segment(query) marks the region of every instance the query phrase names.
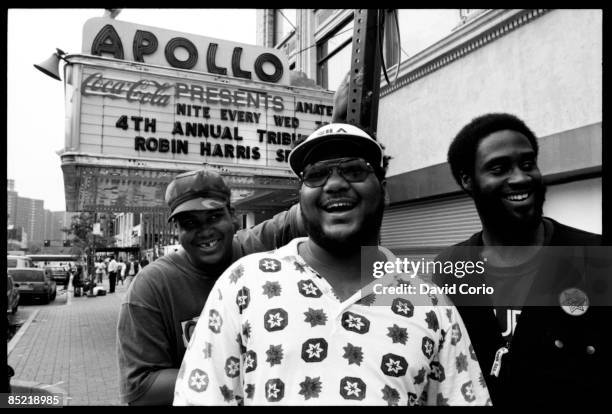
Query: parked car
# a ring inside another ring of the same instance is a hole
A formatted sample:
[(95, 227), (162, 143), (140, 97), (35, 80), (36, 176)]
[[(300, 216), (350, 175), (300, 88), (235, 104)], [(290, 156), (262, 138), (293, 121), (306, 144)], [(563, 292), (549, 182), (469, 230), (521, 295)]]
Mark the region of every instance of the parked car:
[(44, 268), (50, 269), (53, 280), (55, 280), (57, 284), (61, 285), (65, 285), (69, 281), (70, 275), (63, 267), (59, 266), (48, 266)]
[(18, 288), (14, 284), (13, 279), (11, 275), (7, 275), (7, 312), (12, 314), (16, 314), (20, 298), (20, 294)]
[(31, 268), (35, 267), (32, 260), (29, 257), (25, 256), (7, 255), (7, 268)]
[(21, 297), (41, 297), (44, 303), (48, 303), (56, 298), (56, 283), (52, 278), (51, 272), (49, 269), (27, 268), (12, 268), (7, 270), (8, 274), (13, 278), (14, 284), (19, 291)]

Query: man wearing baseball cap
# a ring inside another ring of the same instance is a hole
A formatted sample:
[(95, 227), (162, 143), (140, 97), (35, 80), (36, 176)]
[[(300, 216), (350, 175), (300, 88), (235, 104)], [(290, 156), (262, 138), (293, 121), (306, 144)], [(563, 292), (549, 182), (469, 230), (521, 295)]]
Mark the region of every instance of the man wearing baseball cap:
[[(426, 296), (417, 306), (399, 295), (365, 295), (366, 289), (379, 281), (364, 269), (371, 269), (368, 255), (362, 269), (362, 248), (369, 245), (376, 260), (395, 262), (394, 254), (377, 244), (385, 202), (385, 181), (386, 159), (379, 143), (361, 129), (349, 124), (329, 124), (317, 130), (292, 150), (288, 163), (301, 181), (300, 198), (301, 213), (308, 237), (297, 238), (275, 251), (250, 255), (237, 261), (221, 275), (207, 301), (178, 374), (174, 405), (214, 405), (223, 404), (268, 405), (485, 405), (488, 399), (487, 387), (479, 379), (481, 372), (477, 361), (470, 358), (470, 342), (458, 312), (440, 295)], [(387, 274), (384, 282), (395, 287), (399, 281), (396, 274)]]
[(168, 185), (165, 198), (171, 213), (168, 219), (176, 224), (182, 249), (164, 256), (142, 269), (129, 288), (119, 315), (117, 344), (120, 372), (120, 387), (122, 401), (132, 404), (146, 404), (165, 405), (171, 403), (177, 372), (193, 329), (211, 289), (218, 276), (234, 261), (247, 254), (273, 249), (304, 233), (299, 222), (299, 209), (298, 205), (249, 230), (242, 230), (236, 233), (236, 220), (230, 202), (230, 190), (220, 175), (213, 171), (203, 169), (180, 174)]

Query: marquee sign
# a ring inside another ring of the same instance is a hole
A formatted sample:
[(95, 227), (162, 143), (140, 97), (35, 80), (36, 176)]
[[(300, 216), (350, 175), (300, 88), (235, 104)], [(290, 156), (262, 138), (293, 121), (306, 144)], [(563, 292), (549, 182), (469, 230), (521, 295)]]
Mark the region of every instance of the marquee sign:
[(80, 99), (79, 147), (81, 151), (104, 155), (216, 164), (222, 166), (240, 165), (271, 169), (286, 168), (288, 155), (295, 141), (309, 134), (331, 119), (332, 109), (329, 98), (318, 94), (298, 94), (287, 88), (270, 88), (263, 84), (255, 85), (236, 81), (223, 83), (216, 79), (190, 76), (161, 76), (153, 73), (83, 65), (80, 84), (76, 90)]
[(93, 18), (84, 23), (82, 53), (130, 61), (196, 71), (211, 74), (284, 85), (289, 85), (288, 61), (283, 52), (270, 48), (266, 48), (218, 39), (135, 24), (109, 18)]

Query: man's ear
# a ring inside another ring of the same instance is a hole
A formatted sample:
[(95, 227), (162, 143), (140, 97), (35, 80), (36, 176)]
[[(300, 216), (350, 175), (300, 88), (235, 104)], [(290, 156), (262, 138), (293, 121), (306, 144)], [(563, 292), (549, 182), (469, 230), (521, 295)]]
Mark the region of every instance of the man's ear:
[(469, 194), (471, 195), (472, 194), (473, 186), (473, 180), (471, 176), (462, 171), (460, 174), (461, 187)]
[(241, 226), (239, 218), (237, 217), (235, 213), (235, 209), (232, 207), (228, 207), (228, 210), (231, 217), (234, 229), (234, 232), (237, 232), (239, 229), (240, 231)]
[(387, 182), (386, 180), (382, 180), (381, 183), (381, 185), (383, 193), (384, 202), (384, 206), (387, 207), (390, 205), (390, 196), (387, 187)]

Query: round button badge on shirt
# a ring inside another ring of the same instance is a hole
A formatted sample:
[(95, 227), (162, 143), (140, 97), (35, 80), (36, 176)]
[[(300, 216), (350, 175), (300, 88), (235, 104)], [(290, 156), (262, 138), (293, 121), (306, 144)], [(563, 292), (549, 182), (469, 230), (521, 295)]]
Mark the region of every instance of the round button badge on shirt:
[(586, 313), (589, 307), (589, 298), (585, 292), (577, 288), (568, 288), (562, 292), (559, 296), (559, 302), (562, 309), (568, 314), (572, 316), (580, 316)]

